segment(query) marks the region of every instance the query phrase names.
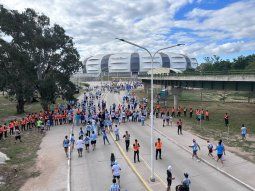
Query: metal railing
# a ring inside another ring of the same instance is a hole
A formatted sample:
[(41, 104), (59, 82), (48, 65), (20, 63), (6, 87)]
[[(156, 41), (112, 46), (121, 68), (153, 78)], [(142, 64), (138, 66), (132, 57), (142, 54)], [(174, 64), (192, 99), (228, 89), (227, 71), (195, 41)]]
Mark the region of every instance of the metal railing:
[[(172, 73), (158, 74), (154, 74), (154, 77), (159, 77), (176, 76), (204, 76), (221, 75), (255, 75), (255, 70), (231, 70), (227, 71), (208, 71), (204, 72), (200, 71), (185, 71), (182, 73)], [(138, 77), (150, 77), (150, 74), (140, 74), (142, 75), (138, 75)]]

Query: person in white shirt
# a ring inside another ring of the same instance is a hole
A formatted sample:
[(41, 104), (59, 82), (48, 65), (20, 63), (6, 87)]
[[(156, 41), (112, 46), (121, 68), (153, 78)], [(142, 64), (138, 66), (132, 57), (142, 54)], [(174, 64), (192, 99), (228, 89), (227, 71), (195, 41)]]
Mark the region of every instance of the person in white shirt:
[(84, 145), (84, 141), (82, 139), (82, 135), (81, 137), (80, 135), (79, 140), (76, 141), (76, 145), (78, 153), (78, 157), (82, 157), (82, 153)]
[(119, 129), (117, 125), (115, 125), (114, 132), (116, 137), (116, 141), (119, 141)]
[(120, 173), (121, 169), (117, 161), (115, 161), (113, 166), (112, 167), (113, 178), (116, 179), (118, 179), (118, 183), (120, 186)]
[(120, 191), (120, 186), (116, 183), (116, 179), (113, 179), (112, 183), (113, 181), (113, 184), (111, 186), (109, 191)]

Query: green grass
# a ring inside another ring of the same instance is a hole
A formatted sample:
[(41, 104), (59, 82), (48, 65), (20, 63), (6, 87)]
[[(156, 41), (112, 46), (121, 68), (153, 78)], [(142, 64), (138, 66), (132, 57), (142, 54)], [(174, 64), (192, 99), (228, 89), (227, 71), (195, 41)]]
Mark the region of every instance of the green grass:
[[(255, 116), (254, 118), (255, 110), (255, 103), (248, 103), (248, 99), (249, 93), (245, 92), (224, 92), (228, 95), (225, 103), (220, 99), (223, 92), (217, 91), (203, 91), (202, 98), (203, 101), (201, 102), (201, 90), (184, 90), (180, 97), (179, 105), (183, 107), (196, 109), (197, 108), (202, 108), (205, 110), (209, 110), (210, 114), (210, 121), (205, 121), (201, 124), (195, 120), (194, 113), (193, 114), (193, 118), (185, 117), (182, 116), (182, 118), (187, 125), (183, 127), (193, 132), (205, 139), (209, 139), (208, 138), (216, 140), (223, 139), (229, 147), (237, 147), (246, 152), (250, 152), (250, 157), (246, 158), (254, 162), (255, 162)], [(243, 123), (248, 129), (249, 136), (247, 141), (242, 141), (240, 135), (240, 128)], [(230, 135), (228, 136), (228, 130), (224, 123), (224, 114), (227, 113), (230, 115), (230, 122), (229, 127)], [(139, 98), (145, 97), (150, 95), (143, 90), (135, 90), (136, 94)], [(173, 107), (173, 96), (168, 96), (166, 103), (168, 107)], [(159, 102), (164, 105), (163, 101)], [(160, 92), (157, 89), (156, 92)]]
[(10, 191), (10, 190), (14, 191), (19, 190), (21, 186), (25, 183), (28, 178), (37, 176), (41, 173), (35, 170), (34, 165), (36, 161), (37, 151), (41, 142), (43, 135), (42, 135), (36, 131), (30, 132), (31, 131), (22, 133), (23, 142), (14, 143), (14, 137), (9, 137), (5, 140), (0, 143), (1, 144), (0, 151), (6, 154), (10, 159), (4, 165), (0, 165), (0, 169), (1, 175), (5, 184), (0, 186), (0, 191)]
[[(0, 119), (2, 120), (7, 117), (11, 116), (15, 116), (20, 117), (24, 116), (24, 114), (18, 115), (16, 112), (16, 102), (12, 101), (14, 102), (11, 101), (6, 97), (2, 95), (0, 95)], [(34, 112), (38, 112), (42, 110), (42, 108), (39, 102), (37, 102), (30, 104), (26, 104), (24, 108), (26, 112), (30, 112), (30, 113)]]
[[(10, 101), (5, 95), (4, 97), (1, 93), (0, 98), (0, 123), (5, 121), (3, 120), (11, 116), (22, 117), (26, 114), (17, 114), (16, 111), (16, 102), (14, 101)], [(25, 104), (25, 106), (24, 108), (26, 113), (32, 113), (39, 112), (43, 110), (41, 105), (40, 102), (36, 102), (29, 104)], [(56, 103), (66, 103), (66, 101), (61, 98), (57, 98)], [(84, 93), (83, 89), (82, 91), (81, 89), (80, 94), (75, 94), (74, 96), (76, 99), (79, 95)]]
[[(29, 131), (22, 133), (23, 143), (14, 144), (14, 137), (9, 137), (5, 140), (0, 142), (0, 151), (6, 154), (10, 159), (6, 164), (0, 166), (0, 176), (3, 176), (4, 185), (0, 185), (0, 191), (14, 191), (19, 190), (26, 181), (29, 178), (38, 176), (41, 173), (35, 170), (35, 164), (38, 150), (43, 137), (41, 134), (36, 131)], [(1, 95), (0, 96), (0, 118), (3, 123), (6, 119), (11, 116), (21, 117), (25, 114), (17, 115), (16, 112), (16, 103), (12, 102), (8, 99)], [(25, 105), (25, 111), (30, 113), (34, 112), (38, 112), (42, 110), (42, 108), (39, 102)], [(55, 101), (58, 103), (65, 103), (65, 100), (59, 98)], [(78, 94), (74, 96), (77, 98), (79, 96)]]

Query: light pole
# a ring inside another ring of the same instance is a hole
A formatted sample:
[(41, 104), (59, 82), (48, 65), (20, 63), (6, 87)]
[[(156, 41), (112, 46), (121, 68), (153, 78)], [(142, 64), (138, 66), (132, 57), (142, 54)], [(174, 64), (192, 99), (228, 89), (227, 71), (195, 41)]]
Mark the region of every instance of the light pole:
[(151, 61), (151, 109), (150, 114), (151, 132), (151, 175), (150, 180), (153, 182), (155, 182), (154, 169), (154, 158), (153, 154), (154, 146), (154, 121), (153, 108), (154, 110), (153, 101), (153, 62), (155, 61), (153, 61), (156, 54), (161, 51), (167, 49), (183, 45), (185, 44), (178, 44), (171, 46), (163, 48), (162, 48), (158, 50), (152, 55), (150, 51), (146, 48), (129, 41), (128, 41), (124, 39), (116, 38), (118, 40), (129, 44), (135, 46), (144, 50), (150, 55)]

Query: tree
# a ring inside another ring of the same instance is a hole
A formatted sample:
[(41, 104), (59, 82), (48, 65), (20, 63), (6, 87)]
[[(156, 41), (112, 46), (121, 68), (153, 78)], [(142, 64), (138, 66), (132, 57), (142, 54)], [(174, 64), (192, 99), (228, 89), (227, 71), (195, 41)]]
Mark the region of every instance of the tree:
[(251, 63), (244, 68), (247, 70), (255, 70), (255, 62), (253, 62)]
[[(36, 13), (33, 9), (27, 9), (22, 13), (12, 10), (8, 10), (0, 6), (0, 32), (13, 38), (10, 45), (19, 53), (23, 53), (20, 55), (10, 54), (9, 61), (14, 69), (17, 69), (17, 63), (21, 63), (23, 65), (23, 69), (28, 72), (25, 76), (32, 76), (31, 82), (33, 82), (33, 86), (28, 86), (35, 91), (37, 90), (40, 94), (41, 103), (44, 109), (48, 109), (48, 104), (54, 102), (58, 96), (62, 96), (64, 98), (70, 98), (74, 93), (74, 85), (70, 80), (71, 75), (75, 73), (81, 66), (80, 57), (75, 47), (71, 37), (67, 36), (64, 29), (58, 25), (50, 26), (50, 19), (45, 15)], [(27, 91), (28, 85), (24, 84), (18, 88), (22, 88), (18, 96), (17, 91), (13, 91), (14, 86), (4, 85), (9, 88), (9, 92), (14, 92), (15, 96), (23, 99), (24, 104), (24, 92), (29, 93), (30, 97), (34, 92)], [(29, 83), (24, 76), (20, 75), (16, 78), (21, 81)], [(21, 62), (16, 62), (17, 58), (23, 58)], [(8, 49), (7, 53), (12, 50)], [(3, 83), (5, 81), (0, 79)]]
[(4, 88), (10, 96), (15, 96), (17, 103), (17, 113), (24, 113), (24, 105), (26, 100), (30, 100), (33, 95), (35, 89), (35, 85), (36, 75), (33, 75), (35, 71), (32, 64), (29, 60), (28, 55), (17, 47), (16, 47), (14, 43), (8, 43), (0, 39), (0, 64), (2, 77), (1, 78), (2, 83)]

